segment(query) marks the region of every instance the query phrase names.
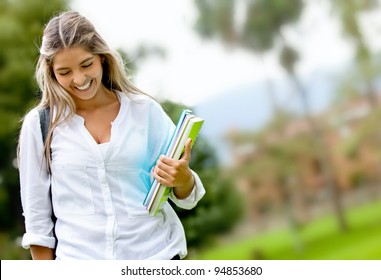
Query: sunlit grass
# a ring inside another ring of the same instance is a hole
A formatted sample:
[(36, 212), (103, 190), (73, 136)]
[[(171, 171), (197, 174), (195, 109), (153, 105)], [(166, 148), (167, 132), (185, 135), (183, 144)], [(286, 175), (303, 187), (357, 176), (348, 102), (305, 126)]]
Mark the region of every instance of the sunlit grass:
[[(316, 220), (304, 225), (298, 232), (298, 239), (288, 229), (284, 229), (253, 236), (247, 239), (237, 241), (223, 246), (221, 245), (209, 249), (199, 254), (196, 259), (258, 259), (283, 260), (287, 259), (326, 260), (354, 260), (358, 259), (362, 260), (381, 259), (381, 202), (375, 202), (363, 206), (346, 210), (346, 219), (350, 228), (345, 232), (340, 231), (334, 216), (330, 215)], [(301, 246), (298, 251), (295, 240), (300, 241)]]

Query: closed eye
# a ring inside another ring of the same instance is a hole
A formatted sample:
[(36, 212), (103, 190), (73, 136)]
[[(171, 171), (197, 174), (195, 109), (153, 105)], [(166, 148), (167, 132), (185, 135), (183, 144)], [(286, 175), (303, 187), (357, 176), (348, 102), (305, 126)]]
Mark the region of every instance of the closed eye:
[(90, 67), (93, 63), (93, 62), (86, 64), (81, 67), (87, 68)]
[(64, 76), (68, 74), (69, 74), (70, 71), (68, 71), (66, 72), (57, 73), (61, 76)]

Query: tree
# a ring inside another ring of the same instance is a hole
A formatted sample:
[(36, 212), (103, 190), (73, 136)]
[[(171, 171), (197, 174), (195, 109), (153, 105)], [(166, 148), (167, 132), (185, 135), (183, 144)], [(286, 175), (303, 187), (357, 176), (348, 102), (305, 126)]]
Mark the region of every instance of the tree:
[[(287, 1), (271, 0), (251, 0), (247, 1), (241, 0), (237, 1), (233, 0), (211, 0), (207, 1), (199, 0), (194, 0), (199, 12), (195, 25), (195, 29), (203, 38), (212, 39), (217, 39), (230, 46), (241, 46), (256, 53), (261, 59), (264, 65), (264, 59), (266, 52), (274, 48), (277, 43), (275, 33), (279, 34), (282, 27), (297, 20), (303, 7), (302, 1), (298, 0)], [(268, 90), (269, 98), (276, 115), (278, 111), (278, 105), (276, 102), (275, 95), (270, 78), (267, 77)]]
[[(229, 135), (229, 141), (233, 147), (243, 147), (251, 143), (256, 143), (245, 153), (238, 156), (238, 164), (232, 168), (232, 173), (238, 176), (249, 184), (245, 194), (252, 209), (250, 210), (257, 216), (278, 212), (284, 215), (285, 219), (288, 223), (293, 239), (296, 251), (303, 251), (303, 246), (299, 231), (301, 223), (300, 219), (296, 214), (296, 208), (294, 204), (295, 198), (299, 197), (301, 202), (306, 200), (302, 187), (308, 187), (302, 183), (302, 174), (307, 162), (316, 158), (316, 153), (311, 144), (311, 137), (308, 136), (308, 130), (299, 132), (295, 135), (286, 132), (294, 118), (293, 114), (289, 112), (283, 111), (273, 118), (270, 123), (256, 132), (236, 133)], [(307, 214), (304, 210), (303, 215)]]
[(354, 0), (336, 0), (334, 1), (330, 1), (332, 5), (332, 9), (339, 19), (341, 23), (343, 36), (354, 45), (356, 65), (359, 68), (362, 75), (362, 80), (364, 83), (366, 88), (365, 93), (371, 107), (372, 107), (376, 104), (375, 85), (374, 87), (375, 79), (377, 74), (374, 63), (373, 63), (370, 49), (361, 29), (359, 19), (359, 15), (363, 12), (370, 11), (380, 6), (379, 1), (375, 0), (364, 0), (360, 1)]
[[(378, 147), (381, 140), (381, 134), (378, 128), (371, 125), (369, 126), (374, 121), (375, 117), (378, 118), (379, 102), (376, 90), (376, 85), (379, 69), (378, 61), (372, 57), (371, 51), (369, 47), (369, 43), (366, 39), (360, 23), (360, 15), (362, 14), (380, 7), (379, 1), (375, 0), (364, 0), (360, 1), (352, 0), (345, 1), (341, 0), (336, 0), (331, 3), (333, 11), (339, 19), (341, 23), (343, 36), (354, 46), (355, 52), (355, 66), (357, 70), (356, 73), (361, 78), (356, 80), (356, 85), (351, 81), (350, 85), (364, 88), (364, 90), (357, 90), (361, 95), (365, 95), (368, 101), (369, 106), (371, 110), (367, 116), (368, 120), (364, 125), (374, 129), (368, 132), (368, 136), (373, 143), (376, 150), (378, 150)], [(381, 171), (381, 157), (377, 152), (378, 169)], [(354, 134), (354, 138), (363, 138), (360, 132)], [(381, 180), (381, 176), (380, 174), (378, 180)]]
[[(301, 14), (303, 9), (303, 0), (284, 1), (278, 0), (254, 0), (242, 2), (243, 1), (223, 0), (225, 1), (213, 0), (206, 1), (198, 0), (194, 0), (199, 11), (199, 16), (196, 23), (196, 28), (202, 36), (209, 38), (217, 37), (227, 44), (240, 45), (256, 52), (262, 56), (264, 52), (272, 49), (277, 42), (280, 46), (279, 59), (280, 65), (284, 68), (289, 75), (302, 102), (306, 118), (311, 126), (312, 136), (317, 151), (322, 151), (319, 155), (319, 162), (327, 187), (331, 192), (335, 211), (340, 229), (344, 231), (347, 227), (339, 194), (334, 178), (331, 165), (329, 159), (321, 130), (312, 117), (308, 102), (307, 93), (301, 82), (298, 78), (295, 69), (296, 62), (298, 61), (298, 55), (296, 51), (287, 41), (282, 32), (284, 28), (297, 21)], [(237, 3), (244, 3), (246, 10), (245, 17), (241, 27), (236, 24), (237, 20), (234, 16), (236, 13)], [(278, 105), (273, 105), (276, 109)], [(276, 114), (280, 113), (276, 110)]]

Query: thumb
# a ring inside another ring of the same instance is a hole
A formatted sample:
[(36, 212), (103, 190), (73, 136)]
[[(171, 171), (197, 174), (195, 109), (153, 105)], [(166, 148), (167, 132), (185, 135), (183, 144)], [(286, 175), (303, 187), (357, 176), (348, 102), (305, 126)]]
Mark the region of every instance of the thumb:
[(185, 150), (181, 158), (181, 159), (186, 160), (189, 162), (191, 155), (191, 145), (192, 139), (190, 138), (188, 138), (185, 145)]

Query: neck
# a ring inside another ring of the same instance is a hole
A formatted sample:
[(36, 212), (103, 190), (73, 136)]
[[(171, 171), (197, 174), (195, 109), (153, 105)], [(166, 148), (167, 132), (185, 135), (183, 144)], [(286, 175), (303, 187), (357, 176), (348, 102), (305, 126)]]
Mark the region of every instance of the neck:
[(115, 93), (110, 90), (104, 88), (98, 92), (94, 97), (88, 100), (82, 100), (74, 97), (74, 101), (76, 105), (76, 109), (77, 113), (82, 112), (89, 112), (97, 110), (97, 109), (108, 105), (114, 102), (119, 99), (118, 98)]

